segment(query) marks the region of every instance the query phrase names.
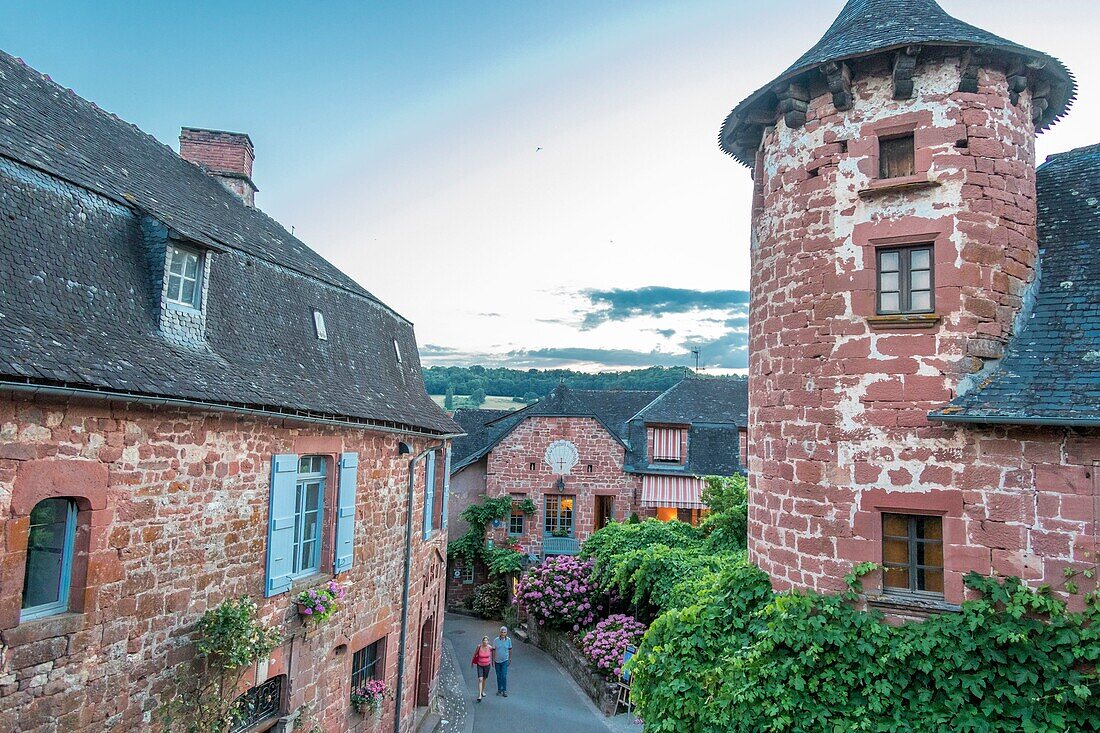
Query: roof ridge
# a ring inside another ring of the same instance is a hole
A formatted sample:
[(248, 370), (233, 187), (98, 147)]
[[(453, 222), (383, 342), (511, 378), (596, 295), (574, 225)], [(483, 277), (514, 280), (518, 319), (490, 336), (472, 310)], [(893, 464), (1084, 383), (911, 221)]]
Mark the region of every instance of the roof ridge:
[(1100, 152), (1100, 142), (1096, 142), (1067, 150), (1049, 154), (1039, 168), (1043, 167), (1057, 159), (1064, 158), (1069, 156), (1078, 155), (1087, 152)]

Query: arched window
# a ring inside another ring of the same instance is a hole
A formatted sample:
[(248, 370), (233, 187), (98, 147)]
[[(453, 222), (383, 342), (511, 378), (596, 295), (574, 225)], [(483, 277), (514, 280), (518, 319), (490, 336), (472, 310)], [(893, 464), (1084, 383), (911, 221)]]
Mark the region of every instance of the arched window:
[(39, 502), (31, 511), (20, 620), (28, 620), (68, 611), (69, 589), (72, 572), (77, 510), (76, 503), (68, 498), (50, 498)]

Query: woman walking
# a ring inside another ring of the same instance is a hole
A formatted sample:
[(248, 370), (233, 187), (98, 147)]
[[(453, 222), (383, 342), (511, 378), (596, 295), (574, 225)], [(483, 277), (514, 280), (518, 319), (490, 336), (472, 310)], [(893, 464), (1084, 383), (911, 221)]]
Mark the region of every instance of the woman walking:
[(472, 665), (476, 667), (478, 678), (478, 693), (477, 702), (480, 703), (484, 696), (486, 681), (489, 675), (493, 658), (493, 649), (488, 636), (484, 636), (482, 639), (473, 656)]

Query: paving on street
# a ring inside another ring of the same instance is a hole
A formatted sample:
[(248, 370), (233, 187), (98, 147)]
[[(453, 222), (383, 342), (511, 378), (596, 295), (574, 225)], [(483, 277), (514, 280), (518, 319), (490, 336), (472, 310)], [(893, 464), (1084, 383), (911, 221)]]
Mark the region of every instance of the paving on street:
[(536, 646), (515, 640), (509, 672), (509, 697), (496, 696), (495, 672), (491, 674), (486, 687), (486, 698), (476, 704), (477, 690), (476, 674), (470, 663), (475, 648), (482, 636), (495, 637), (500, 627), (499, 622), (480, 620), (448, 613), (445, 620), (444, 634), (465, 688), (465, 711), (448, 699), (448, 722), (444, 729), (449, 733), (487, 733), (501, 731), (512, 733), (605, 733), (609, 731), (639, 733), (643, 726), (633, 723), (634, 716), (620, 715), (610, 719), (602, 715), (566, 672), (548, 655)]

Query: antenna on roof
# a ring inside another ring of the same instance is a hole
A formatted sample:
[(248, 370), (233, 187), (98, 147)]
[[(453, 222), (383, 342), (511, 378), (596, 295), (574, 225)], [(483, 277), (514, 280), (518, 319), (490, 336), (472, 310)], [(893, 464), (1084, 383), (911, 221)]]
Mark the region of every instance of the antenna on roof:
[(695, 358), (695, 370), (697, 374), (700, 370), (700, 349), (696, 348), (691, 350), (691, 352)]

